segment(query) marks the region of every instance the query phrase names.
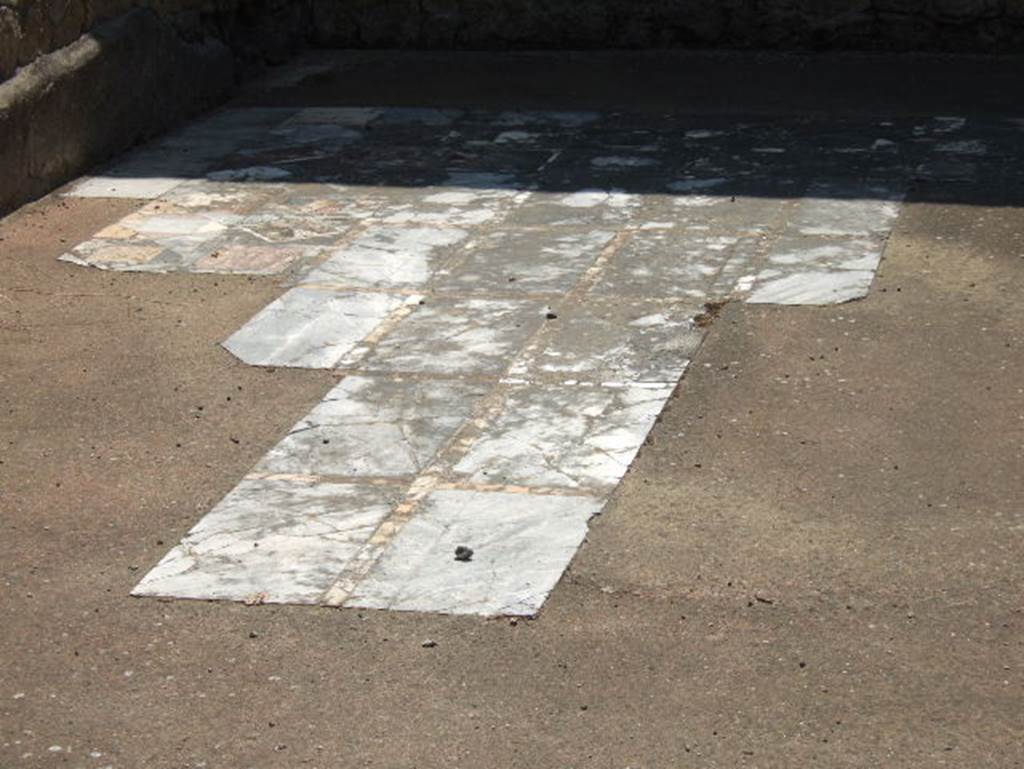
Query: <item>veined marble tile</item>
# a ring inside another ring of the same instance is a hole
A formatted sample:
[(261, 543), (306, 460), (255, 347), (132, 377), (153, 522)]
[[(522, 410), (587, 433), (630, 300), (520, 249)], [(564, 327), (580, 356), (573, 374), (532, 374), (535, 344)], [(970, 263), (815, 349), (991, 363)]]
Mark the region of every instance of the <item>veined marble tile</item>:
[(567, 230), (498, 229), (475, 238), (466, 245), (464, 260), (436, 282), (435, 290), (453, 289), (462, 291), (509, 292), (567, 292), (577, 283), (580, 277), (598, 258), (616, 234), (610, 230)]
[(216, 244), (211, 252), (193, 262), (191, 270), (199, 273), (272, 275), (281, 273), (298, 263), (317, 258), (321, 252), (319, 248), (301, 246), (274, 244), (250, 245), (238, 243)]
[[(590, 497), (553, 496), (453, 490), (438, 490), (427, 496), (422, 509), (399, 533), (378, 564), (347, 601), (345, 606), (454, 614), (511, 615), (529, 616), (536, 614), (570, 562), (586, 534), (588, 518), (600, 511), (604, 500)], [(472, 560), (465, 562), (454, 560), (454, 549), (461, 545), (474, 549)]]
[(902, 188), (872, 184), (840, 183), (821, 182), (811, 186), (794, 215), (791, 226), (802, 234), (809, 235), (844, 236), (869, 236), (889, 232), (899, 211), (899, 203), (903, 197)]
[[(503, 217), (506, 208), (519, 195), (515, 190), (504, 187), (484, 188), (471, 184), (442, 184), (407, 190), (394, 191), (389, 202), (382, 206), (377, 215), (383, 223), (390, 225), (429, 225), (467, 228), (495, 222)], [(504, 180), (511, 178), (505, 175), (494, 175)]]
[(471, 415), (475, 402), (487, 393), (487, 386), (453, 380), (443, 381), (421, 381), (351, 375), (342, 381), (261, 460), (256, 471), (272, 473), (383, 477), (388, 476), (414, 476), (426, 468), (436, 453)]
[(224, 343), (224, 348), (249, 365), (332, 368), (354, 347), (398, 309), (419, 299), (385, 294), (335, 292), (298, 287), (290, 290), (266, 307)]
[(626, 301), (590, 297), (582, 304), (556, 308), (558, 317), (545, 325), (545, 333), (515, 362), (508, 375), (530, 380), (541, 374), (559, 374), (567, 380), (580, 379), (596, 383), (662, 383), (675, 384), (685, 371), (705, 335), (691, 322), (703, 309), (699, 303), (660, 303), (641, 300)]
[(826, 238), (811, 236), (796, 236), (785, 234), (773, 243), (767, 253), (766, 262), (769, 267), (780, 269), (799, 269), (809, 267), (816, 267), (840, 270), (875, 270), (879, 264), (885, 243), (881, 237), (860, 237)]
[(468, 233), (464, 230), (456, 228), (371, 226), (356, 239), (342, 248), (332, 251), (328, 259), (304, 278), (305, 282), (317, 284), (333, 284), (347, 286), (389, 288), (416, 288), (425, 285), (443, 260), (451, 254), (452, 248), (465, 239)]
[(723, 234), (747, 235), (767, 232), (780, 223), (790, 198), (801, 194), (802, 186), (796, 179), (789, 184), (774, 179), (772, 184), (745, 182), (723, 177), (677, 180), (668, 185), (667, 194), (648, 196), (646, 207), (650, 219), (654, 221), (667, 221), (680, 227), (701, 228)]
[(114, 271), (140, 271), (163, 272), (169, 271), (160, 260), (166, 249), (153, 243), (143, 243), (120, 240), (108, 240), (95, 238), (78, 245), (58, 258), (62, 261)]
[(504, 409), (483, 432), (453, 469), (475, 483), (518, 485), (530, 487), (553, 486), (609, 493), (623, 476), (672, 391), (674, 386), (637, 387), (549, 386), (529, 385), (510, 388)]
[(378, 486), (274, 480), (244, 480), (190, 531), (133, 590), (133, 595), (283, 603), (315, 604), (396, 503), (394, 490)]
[(595, 294), (609, 296), (706, 298), (719, 272), (730, 259), (743, 258), (744, 253), (756, 251), (757, 242), (755, 238), (723, 235), (707, 235), (678, 228), (638, 230), (614, 253), (594, 290)]
[(600, 228), (619, 227), (627, 225), (637, 217), (642, 208), (643, 196), (619, 190), (611, 189), (581, 189), (574, 192), (562, 192), (540, 191), (533, 192), (510, 213), (504, 221), (508, 227), (561, 227), (565, 226), (578, 227), (591, 226)]
[(358, 363), (359, 368), (376, 372), (500, 375), (545, 320), (545, 304), (532, 301), (477, 299), (445, 299), (436, 297), (429, 299), (403, 320)]
[(769, 272), (759, 276), (757, 286), (745, 300), (747, 303), (793, 305), (828, 305), (841, 303), (866, 296), (875, 275), (873, 270), (807, 270), (798, 272), (782, 273), (772, 277)]

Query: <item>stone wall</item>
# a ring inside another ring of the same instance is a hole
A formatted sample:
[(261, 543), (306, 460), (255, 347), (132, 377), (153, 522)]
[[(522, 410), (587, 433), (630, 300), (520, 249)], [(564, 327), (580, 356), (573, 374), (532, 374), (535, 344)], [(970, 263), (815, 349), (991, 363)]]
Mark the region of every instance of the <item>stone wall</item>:
[(243, 59), (279, 60), (300, 40), (333, 47), (522, 48), (694, 47), (969, 51), (974, 52), (1024, 52), (1024, 0), (0, 0), (0, 82), (41, 54), (67, 46), (98, 23), (136, 8), (150, 9), (188, 39), (207, 36), (222, 40)]
[(312, 39), (319, 45), (341, 47), (532, 48), (708, 47), (737, 48), (903, 50), (994, 52), (1024, 52), (1024, 0), (312, 0)]
[(0, 81), (10, 77), (16, 69), (32, 62), (40, 55), (52, 52), (70, 44), (106, 20), (115, 19), (137, 8), (151, 11), (182, 38), (191, 41), (207, 38), (216, 38), (232, 47), (242, 58), (274, 61), (284, 59), (297, 42), (304, 40), (309, 26), (309, 0), (0, 0)]

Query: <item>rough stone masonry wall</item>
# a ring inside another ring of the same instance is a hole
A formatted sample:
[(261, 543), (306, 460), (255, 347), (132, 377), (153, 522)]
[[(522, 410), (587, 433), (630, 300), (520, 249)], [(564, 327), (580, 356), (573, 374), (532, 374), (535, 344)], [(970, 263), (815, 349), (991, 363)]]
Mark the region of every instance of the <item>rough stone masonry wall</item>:
[(245, 58), (258, 58), (272, 61), (283, 58), (299, 38), (304, 38), (308, 25), (308, 0), (0, 0), (0, 81), (10, 77), (16, 69), (32, 62), (40, 55), (52, 52), (70, 44), (105, 21), (122, 17), (136, 8), (151, 11), (166, 27), (187, 42), (213, 37), (224, 42)]
[(307, 36), (309, 4), (287, 0), (0, 0), (0, 180), (0, 215), (48, 191), (129, 146), (223, 100), (237, 81), (239, 71), (254, 61), (281, 61)]
[(345, 47), (540, 48), (696, 47), (1024, 52), (1024, 0), (312, 0), (313, 39), (321, 45)]
[(243, 57), (276, 60), (301, 39), (336, 47), (475, 47), (479, 48), (630, 47), (831, 48), (885, 50), (951, 50), (981, 52), (1024, 51), (1024, 0), (0, 0), (0, 82), (41, 55), (68, 45), (101, 22), (138, 8), (150, 9), (187, 40), (210, 35), (224, 41)]
[(339, 47), (512, 48), (718, 47), (723, 48), (934, 50), (1024, 52), (1024, 0), (0, 0), (0, 214), (44, 193), (118, 151), (224, 98), (244, 68), (254, 62), (278, 62), (303, 43)]

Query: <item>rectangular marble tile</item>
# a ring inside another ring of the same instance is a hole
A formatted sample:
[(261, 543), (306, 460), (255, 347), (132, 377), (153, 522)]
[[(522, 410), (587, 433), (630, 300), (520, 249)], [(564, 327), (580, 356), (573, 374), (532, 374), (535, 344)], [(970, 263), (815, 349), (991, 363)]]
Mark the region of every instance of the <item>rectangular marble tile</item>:
[(586, 229), (549, 229), (543, 230), (501, 228), (481, 235), (468, 242), (464, 251), (464, 259), (449, 272), (439, 277), (434, 287), (438, 291), (448, 290), (494, 292), (542, 292), (565, 293), (573, 288), (583, 273), (596, 261), (615, 235), (615, 231)]
[(643, 196), (615, 189), (587, 188), (574, 191), (533, 191), (505, 218), (504, 223), (510, 227), (580, 227), (617, 228), (628, 225), (637, 218), (642, 208)]
[(258, 472), (347, 476), (414, 476), (425, 469), (438, 451), (470, 416), (475, 404), (488, 390), (487, 386), (453, 380), (429, 381), (357, 376), (345, 378), (263, 458), (256, 468)]
[(701, 229), (722, 234), (749, 235), (767, 232), (780, 224), (784, 210), (791, 198), (802, 194), (804, 185), (796, 180), (773, 180), (771, 184), (721, 177), (678, 179), (668, 184), (664, 193), (647, 196), (645, 200), (645, 215), (650, 222), (667, 223), (695, 230)]
[(366, 355), (350, 364), (369, 371), (402, 373), (471, 374), (500, 375), (545, 320), (545, 304), (532, 301), (479, 299), (450, 299), (432, 297), (401, 322)]
[(756, 287), (744, 301), (757, 304), (803, 305), (831, 305), (862, 298), (868, 294), (875, 273), (871, 270), (799, 270), (801, 271), (774, 274), (768, 271), (758, 276)]
[(802, 234), (809, 235), (854, 236), (869, 236), (889, 232), (899, 210), (898, 202), (903, 198), (903, 190), (895, 186), (869, 184), (820, 182), (811, 186), (795, 212), (791, 226)]
[(757, 250), (756, 238), (696, 233), (683, 228), (672, 227), (640, 230), (634, 233), (614, 254), (602, 273), (593, 293), (608, 296), (705, 298), (723, 266), (743, 252)]
[(355, 287), (399, 288), (416, 288), (424, 286), (445, 260), (451, 257), (452, 249), (466, 238), (468, 233), (460, 228), (421, 227), (370, 226), (357, 238), (343, 247), (330, 251), (329, 258), (304, 278), (304, 282)]
[(419, 299), (385, 294), (335, 292), (299, 287), (290, 290), (267, 306), (224, 342), (224, 348), (249, 365), (300, 367), (305, 368), (331, 368), (396, 310)]
[(453, 178), (446, 170), (446, 177), (451, 183), (404, 190), (400, 189), (393, 190), (389, 200), (376, 214), (385, 225), (429, 225), (467, 228), (496, 222), (504, 216), (506, 210), (520, 193), (510, 187), (513, 177), (506, 174), (484, 174), (484, 179), (492, 179), (493, 187), (489, 187), (475, 175), (458, 175)]
[(557, 318), (545, 324), (545, 331), (512, 366), (509, 376), (531, 380), (540, 375), (560, 375), (566, 380), (578, 379), (596, 383), (675, 383), (682, 375), (703, 339), (704, 333), (693, 325), (692, 319), (703, 311), (699, 303), (671, 303), (589, 297), (582, 304), (560, 307), (556, 302)]
[[(590, 497), (554, 496), (451, 490), (438, 490), (429, 495), (418, 513), (399, 533), (378, 564), (347, 601), (345, 606), (454, 614), (509, 615), (530, 616), (536, 614), (559, 579), (586, 535), (588, 519), (601, 510), (603, 500)], [(467, 562), (454, 560), (454, 549), (460, 545), (474, 549), (473, 558)]]
[(295, 265), (316, 260), (322, 255), (321, 247), (283, 244), (250, 244), (234, 242), (213, 242), (210, 252), (191, 263), (191, 271), (199, 273), (263, 275), (274, 275), (287, 271)]
[(517, 485), (539, 487), (552, 486), (609, 493), (623, 476), (672, 391), (674, 386), (626, 387), (561, 386), (523, 386), (510, 388), (504, 408), (471, 445), (453, 470), (475, 483)]
[(133, 595), (265, 602), (315, 604), (397, 502), (393, 490), (379, 486), (270, 480), (244, 480), (190, 531), (133, 590)]
[(870, 236), (827, 237), (796, 234), (790, 228), (783, 236), (771, 244), (760, 267), (743, 288), (750, 292), (745, 301), (756, 303), (822, 305), (839, 303), (866, 296), (882, 256), (885, 241), (881, 234)]

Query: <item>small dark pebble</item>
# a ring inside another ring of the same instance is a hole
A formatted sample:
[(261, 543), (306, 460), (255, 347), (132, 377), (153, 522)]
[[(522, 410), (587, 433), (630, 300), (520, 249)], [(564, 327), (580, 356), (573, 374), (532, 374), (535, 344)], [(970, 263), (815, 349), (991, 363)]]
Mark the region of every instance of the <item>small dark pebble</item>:
[(454, 557), (456, 561), (468, 562), (471, 561), (474, 553), (473, 549), (463, 545), (460, 545), (455, 548)]
[(553, 320), (558, 318), (557, 314), (553, 312), (549, 312), (545, 315), (548, 320)]

